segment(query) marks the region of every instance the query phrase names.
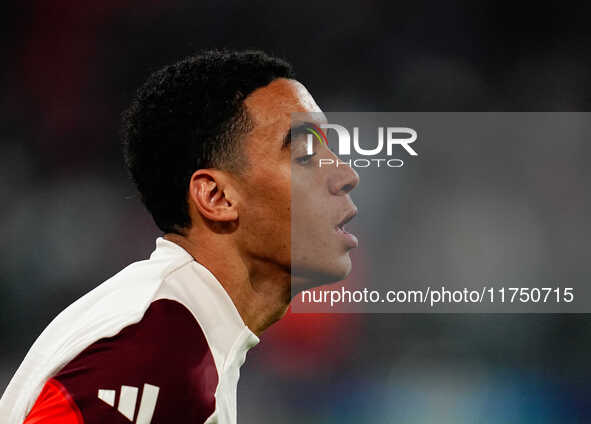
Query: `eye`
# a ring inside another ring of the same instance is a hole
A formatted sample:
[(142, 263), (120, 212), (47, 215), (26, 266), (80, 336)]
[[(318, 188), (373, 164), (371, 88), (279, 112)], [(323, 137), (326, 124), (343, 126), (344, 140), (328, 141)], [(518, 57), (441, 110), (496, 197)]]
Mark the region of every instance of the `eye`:
[(306, 155), (296, 158), (296, 162), (300, 164), (304, 165), (309, 163), (312, 157), (316, 155), (316, 153), (314, 153)]

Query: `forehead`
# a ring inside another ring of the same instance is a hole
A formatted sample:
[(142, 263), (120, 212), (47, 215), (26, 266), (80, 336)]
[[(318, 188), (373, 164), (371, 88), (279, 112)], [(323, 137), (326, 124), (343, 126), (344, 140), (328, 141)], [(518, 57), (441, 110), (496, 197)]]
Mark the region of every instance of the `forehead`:
[(255, 151), (265, 149), (281, 148), (283, 138), (290, 128), (293, 113), (312, 113), (312, 120), (325, 120), (321, 110), (309, 92), (302, 84), (295, 80), (281, 78), (275, 80), (269, 84), (254, 91), (244, 100), (249, 116), (254, 125), (247, 138), (247, 151)]
[(302, 84), (295, 80), (281, 78), (275, 80), (266, 86), (260, 88), (251, 93), (244, 101), (250, 116), (256, 126), (272, 124), (285, 119), (290, 120), (292, 113), (305, 112), (322, 112), (309, 92)]

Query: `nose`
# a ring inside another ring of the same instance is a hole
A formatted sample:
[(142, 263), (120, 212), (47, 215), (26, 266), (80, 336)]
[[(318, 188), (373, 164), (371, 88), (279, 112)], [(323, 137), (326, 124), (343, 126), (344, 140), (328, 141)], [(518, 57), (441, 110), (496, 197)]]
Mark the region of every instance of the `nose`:
[(333, 171), (329, 178), (329, 188), (331, 193), (335, 195), (344, 195), (350, 192), (358, 185), (360, 177), (354, 169), (347, 164), (341, 162), (338, 167), (331, 167)]

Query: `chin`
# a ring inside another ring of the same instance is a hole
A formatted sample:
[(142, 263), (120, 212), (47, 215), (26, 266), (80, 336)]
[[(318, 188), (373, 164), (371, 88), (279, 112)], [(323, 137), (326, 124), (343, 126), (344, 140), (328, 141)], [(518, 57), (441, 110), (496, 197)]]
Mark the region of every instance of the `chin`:
[(304, 290), (341, 281), (348, 277), (352, 269), (352, 264), (348, 254), (345, 257), (337, 259), (329, 263), (318, 266), (310, 267), (292, 267), (292, 296)]
[(349, 276), (352, 270), (352, 262), (348, 252), (334, 262), (336, 266), (333, 273), (335, 281), (339, 281), (343, 280)]

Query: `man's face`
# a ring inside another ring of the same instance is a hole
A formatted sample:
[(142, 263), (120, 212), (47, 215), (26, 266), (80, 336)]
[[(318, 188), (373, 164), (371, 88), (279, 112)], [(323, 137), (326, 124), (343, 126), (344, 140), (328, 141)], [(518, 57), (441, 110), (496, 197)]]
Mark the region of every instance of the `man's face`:
[(325, 119), (320, 109), (304, 86), (295, 80), (277, 79), (267, 86), (257, 89), (246, 98), (245, 103), (249, 115), (253, 123), (253, 128), (243, 141), (244, 151), (248, 164), (244, 174), (240, 177), (239, 238), (240, 247), (248, 254), (258, 260), (272, 263), (292, 273), (296, 291), (314, 285), (342, 280), (351, 272), (349, 250), (356, 246), (356, 239), (339, 228), (343, 221), (349, 219), (356, 213), (356, 209), (348, 193), (358, 184), (359, 178), (356, 172), (348, 166), (318, 166), (320, 158), (338, 159), (327, 146), (318, 144), (314, 146), (314, 156), (308, 156), (305, 135), (291, 137), (291, 142), (286, 145), (292, 124), (292, 113), (308, 115), (306, 121), (316, 125), (324, 124)]

